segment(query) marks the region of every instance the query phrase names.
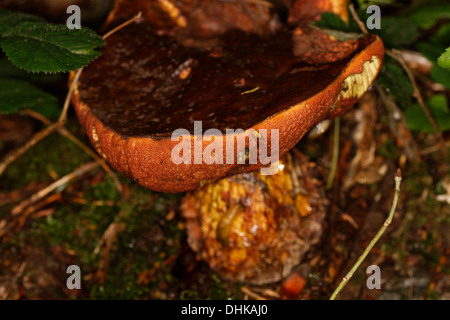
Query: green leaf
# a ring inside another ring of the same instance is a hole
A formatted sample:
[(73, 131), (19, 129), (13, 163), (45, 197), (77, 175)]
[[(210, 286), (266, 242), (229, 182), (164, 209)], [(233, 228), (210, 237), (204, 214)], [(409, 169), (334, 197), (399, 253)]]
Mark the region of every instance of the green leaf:
[(318, 21), (312, 24), (312, 27), (317, 28), (340, 41), (346, 41), (352, 39), (356, 39), (362, 36), (361, 35), (359, 28), (356, 23), (352, 19), (349, 25), (344, 22), (339, 16), (331, 12), (324, 12), (321, 16), (321, 20)]
[(4, 10), (0, 10), (0, 35), (2, 34), (9, 29), (13, 29), (18, 25), (23, 22), (38, 22), (45, 23), (45, 20), (39, 17), (34, 16), (22, 13), (15, 12)]
[(61, 111), (59, 107), (57, 98), (52, 95), (38, 89), (26, 81), (19, 80), (5, 79), (0, 78), (0, 114), (7, 114), (14, 113), (22, 109), (32, 109), (42, 114), (47, 117), (52, 118), (58, 115)]
[(406, 17), (381, 17), (381, 29), (377, 29), (371, 30), (380, 36), (387, 47), (394, 47), (398, 48), (413, 43), (417, 38), (419, 34), (418, 29), (416, 25), (410, 18)]
[[(450, 47), (448, 48), (447, 48), (445, 52), (439, 57), (437, 61), (439, 65), (443, 68), (450, 70)], [(450, 88), (450, 87), (446, 87), (449, 88)]]
[(19, 79), (26, 80), (34, 84), (56, 85), (66, 80), (66, 75), (60, 73), (58, 74), (54, 74), (39, 72), (41, 73), (31, 73), (22, 69), (18, 68), (11, 63), (4, 55), (0, 59), (0, 78), (6, 78)]
[(317, 21), (316, 25), (323, 28), (337, 30), (346, 32), (349, 31), (349, 27), (341, 18), (341, 17), (334, 13), (330, 12), (324, 12), (321, 16), (321, 20)]
[[(356, 21), (352, 17), (350, 13), (348, 14), (350, 18), (348, 23), (344, 22), (339, 15), (331, 12), (324, 12), (321, 16), (320, 20), (314, 23), (314, 25), (322, 29), (328, 29), (335, 30), (343, 32), (352, 33), (362, 33)], [(366, 13), (360, 13), (361, 19), (366, 19), (362, 15)]]
[(12, 63), (18, 67), (29, 71), (38, 72), (57, 72), (74, 70), (85, 66), (100, 55), (100, 52), (93, 50), (97, 47), (103, 45), (104, 41), (94, 32), (88, 29), (77, 29), (69, 30), (65, 25), (55, 25), (40, 23), (25, 22), (20, 24), (15, 28), (6, 31), (0, 39), (0, 45)]
[(393, 96), (400, 105), (404, 108), (409, 107), (412, 102), (412, 98), (413, 88), (407, 76), (400, 67), (390, 62), (386, 62), (384, 65), (378, 78), (380, 82)]
[[(427, 105), (433, 117), (436, 121), (438, 126), (441, 131), (445, 131), (450, 130), (450, 113), (447, 99), (445, 95), (435, 95), (427, 101)], [(430, 133), (435, 131), (432, 126), (419, 104), (416, 103), (405, 111), (405, 116), (408, 126), (411, 130), (415, 130)]]
[(40, 18), (20, 13), (0, 10), (0, 45), (11, 62), (18, 67), (28, 71), (39, 72), (61, 72), (74, 70), (85, 66), (101, 54), (99, 51), (95, 51), (94, 49), (103, 45), (105, 41), (93, 31), (86, 28), (69, 30), (66, 25), (55, 25), (47, 23)]
[(434, 5), (428, 5), (418, 9), (411, 14), (411, 19), (416, 23), (423, 29), (428, 29), (432, 27), (435, 23), (441, 19), (446, 18), (450, 18), (450, 4), (438, 4)]

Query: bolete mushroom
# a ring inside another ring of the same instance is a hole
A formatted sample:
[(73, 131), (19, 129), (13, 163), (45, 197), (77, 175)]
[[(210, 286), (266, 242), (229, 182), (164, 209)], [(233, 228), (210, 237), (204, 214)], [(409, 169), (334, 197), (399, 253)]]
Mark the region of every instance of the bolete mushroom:
[[(186, 196), (183, 205), (184, 216), (188, 219), (189, 244), (225, 278), (256, 283), (278, 280), (298, 262), (310, 243), (316, 242), (321, 233), (315, 226), (323, 220), (323, 207), (317, 189), (308, 177), (306, 163), (283, 157), (306, 133), (323, 120), (334, 118), (349, 109), (367, 90), (381, 68), (384, 50), (381, 40), (375, 35), (360, 36), (341, 41), (311, 25), (325, 11), (333, 11), (346, 19), (346, 0), (299, 0), (289, 6), (287, 1), (196, 1), (188, 0), (126, 1), (118, 1), (106, 24), (109, 29), (142, 10), (144, 18), (109, 37), (101, 57), (84, 69), (73, 97), (76, 113), (97, 152), (116, 170), (147, 188), (163, 192), (197, 191)], [(273, 172), (246, 174), (269, 166)], [(277, 256), (280, 263), (274, 265), (272, 274), (266, 271)], [(303, 172), (302, 177), (294, 178), (298, 172)], [(269, 197), (263, 194), (268, 189)]]

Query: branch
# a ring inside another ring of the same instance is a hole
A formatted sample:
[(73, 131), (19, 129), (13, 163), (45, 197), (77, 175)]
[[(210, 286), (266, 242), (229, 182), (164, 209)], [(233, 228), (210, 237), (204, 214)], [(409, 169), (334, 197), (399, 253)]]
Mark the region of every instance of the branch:
[(142, 14), (142, 12), (138, 12), (138, 14), (132, 18), (123, 23), (115, 28), (111, 30), (101, 37), (104, 39), (108, 39), (107, 38), (115, 33), (120, 30), (137, 20), (141, 18)]
[(67, 95), (64, 104), (63, 109), (60, 115), (58, 122), (64, 124), (67, 122), (67, 114), (71, 99), (73, 93), (78, 83), (78, 81), (81, 75), (83, 68), (79, 68), (75, 73), (74, 77), (72, 81)]
[[(78, 83), (79, 78), (82, 72), (83, 68), (79, 68), (76, 72), (72, 81), (63, 106), (63, 109), (57, 122), (50, 125), (46, 128), (40, 131), (33, 135), (27, 143), (6, 157), (0, 164), (0, 175), (4, 172), (8, 165), (24, 154), (26, 153), (26, 151), (44, 138), (57, 129), (64, 126), (67, 121), (67, 114), (71, 99), (73, 93)], [(140, 11), (136, 16), (115, 28), (103, 36), (103, 39), (105, 39), (114, 33), (140, 18), (142, 13)], [(116, 179), (113, 178), (116, 184)]]
[(351, 11), (352, 16), (357, 23), (359, 27), (364, 34), (369, 34), (369, 33), (364, 24), (360, 19), (357, 14), (355, 9), (353, 3), (350, 3), (349, 7), (350, 13)]
[[(417, 99), (427, 118), (432, 125), (439, 141), (439, 146), (444, 146), (444, 141), (443, 136), (437, 124), (425, 102), (418, 87), (412, 72), (406, 63), (400, 51), (395, 49), (390, 50), (386, 48), (385, 53), (398, 61), (407, 74), (407, 75), (410, 80), (413, 87), (413, 96)], [(365, 34), (369, 33), (366, 28), (363, 22), (359, 18), (354, 8), (353, 4), (349, 4), (349, 8), (352, 15), (361, 30)]]
[[(375, 87), (382, 101), (388, 112), (389, 116), (389, 125), (393, 134), (394, 134), (396, 138), (402, 141), (404, 150), (406, 155), (409, 160), (413, 161), (417, 160), (422, 161), (416, 142), (413, 140), (412, 135), (407, 125), (406, 120), (404, 115), (395, 102), (390, 94), (388, 96), (384, 91), (384, 90), (379, 83), (375, 83)], [(396, 116), (396, 114), (400, 115), (398, 121)]]
[(26, 144), (12, 152), (0, 163), (0, 175), (5, 171), (8, 165), (24, 154), (32, 147), (37, 143), (59, 128), (62, 124), (58, 122), (50, 125), (44, 129), (36, 133), (28, 140)]
[(59, 187), (67, 183), (71, 180), (78, 177), (95, 168), (99, 165), (97, 162), (92, 162), (83, 165), (79, 167), (69, 174), (68, 174), (54, 182), (45, 188), (39, 191), (13, 208), (11, 212), (12, 215), (16, 215), (23, 211), (26, 207), (35, 202), (41, 199)]
[(430, 123), (431, 123), (439, 140), (439, 145), (443, 145), (444, 142), (442, 134), (437, 124), (423, 98), (421, 94), (411, 70), (407, 65), (405, 61), (399, 51), (395, 49), (391, 50), (386, 50), (386, 54), (398, 61), (405, 71), (407, 75), (410, 80), (413, 87), (413, 96), (416, 98)]
[(342, 280), (338, 287), (333, 293), (330, 298), (330, 300), (334, 300), (339, 293), (352, 277), (354, 273), (367, 256), (376, 243), (381, 237), (384, 233), (387, 228), (391, 223), (396, 209), (400, 191), (400, 186), (402, 178), (400, 169), (397, 169), (395, 176), (395, 190), (393, 202), (389, 215), (383, 225), (364, 251), (362, 255), (360, 256), (355, 264)]
[[(100, 157), (90, 148), (75, 136), (63, 126), (57, 128), (58, 133), (65, 137), (71, 141), (95, 160), (105, 171), (109, 175), (113, 181), (117, 189), (123, 200), (125, 199), (123, 187), (119, 180), (117, 176), (106, 163), (101, 157)], [(44, 116), (32, 110), (28, 109), (21, 112), (23, 114), (30, 116), (39, 121), (47, 125), (51, 124), (50, 120)]]

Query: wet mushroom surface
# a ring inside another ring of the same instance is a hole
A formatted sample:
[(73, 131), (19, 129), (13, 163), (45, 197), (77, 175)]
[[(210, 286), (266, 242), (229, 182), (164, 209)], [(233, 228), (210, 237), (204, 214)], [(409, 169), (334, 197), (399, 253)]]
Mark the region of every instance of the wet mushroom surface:
[[(182, 28), (168, 31), (144, 19), (119, 31), (110, 37), (101, 57), (83, 70), (73, 101), (79, 118), (97, 151), (113, 168), (147, 188), (158, 191), (175, 192), (194, 190), (200, 186), (234, 174), (255, 171), (268, 163), (258, 156), (256, 163), (239, 163), (238, 159), (249, 147), (251, 130), (256, 130), (259, 141), (264, 141), (268, 155), (277, 154), (281, 157), (318, 123), (327, 118), (333, 118), (343, 113), (355, 103), (369, 87), (381, 68), (384, 48), (380, 39), (375, 35), (359, 36), (342, 41), (309, 26), (307, 21), (283, 25), (266, 33), (246, 32), (232, 27), (205, 39), (203, 33)], [(181, 139), (190, 140), (191, 150), (181, 163), (175, 163), (172, 152)], [(220, 139), (219, 153), (212, 163), (204, 162), (201, 155)], [(173, 139), (173, 133), (183, 129), (186, 135)], [(278, 134), (276, 146), (271, 143), (273, 130)], [(245, 145), (236, 145), (234, 139), (246, 138)], [(195, 122), (201, 123), (201, 133), (195, 132)], [(201, 139), (201, 149), (196, 148), (195, 141)], [(233, 143), (232, 150), (226, 149), (229, 143)], [(230, 151), (233, 162), (228, 159)], [(195, 161), (200, 155), (201, 163)], [(203, 136), (209, 130), (216, 130)]]
[[(356, 55), (377, 39), (371, 36), (352, 42), (352, 51), (341, 60), (314, 64), (307, 63), (302, 56), (296, 56), (293, 51), (292, 31), (282, 30), (266, 37), (235, 31), (231, 31), (219, 38), (218, 45), (212, 47), (198, 48), (185, 47), (169, 36), (155, 34), (152, 25), (146, 21), (128, 27), (109, 39), (102, 57), (84, 70), (80, 83), (80, 99), (89, 106), (92, 113), (108, 127), (124, 137), (138, 136), (149, 137), (169, 137), (177, 128), (184, 128), (193, 133), (194, 121), (202, 121), (203, 130), (218, 129), (225, 134), (225, 129), (248, 129), (281, 112), (320, 93), (328, 87)], [(325, 97), (321, 108), (326, 112), (331, 108)]]

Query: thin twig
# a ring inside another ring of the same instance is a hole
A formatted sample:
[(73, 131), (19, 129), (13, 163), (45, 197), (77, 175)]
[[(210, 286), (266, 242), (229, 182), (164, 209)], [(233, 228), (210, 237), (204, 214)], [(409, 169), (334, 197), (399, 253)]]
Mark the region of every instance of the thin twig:
[(98, 254), (100, 251), (100, 247), (103, 247), (101, 257), (99, 262), (99, 266), (95, 274), (95, 277), (100, 284), (104, 283), (108, 269), (110, 260), (110, 255), (113, 245), (117, 238), (118, 234), (125, 230), (126, 226), (126, 222), (112, 222), (109, 226), (103, 235), (99, 242), (99, 244), (94, 251), (94, 254)]
[(59, 179), (48, 186), (46, 188), (42, 189), (27, 199), (23, 201), (13, 208), (11, 212), (12, 215), (16, 215), (23, 211), (26, 207), (35, 202), (41, 199), (59, 187), (67, 183), (71, 180), (78, 177), (95, 168), (99, 166), (98, 162), (92, 162), (83, 165), (79, 167), (72, 172)]
[(249, 296), (254, 299), (259, 300), (268, 300), (268, 299), (256, 293), (251, 290), (247, 286), (243, 286), (242, 288), (241, 286), (241, 291)]
[(120, 30), (137, 20), (141, 18), (142, 14), (142, 12), (138, 12), (138, 14), (132, 18), (118, 26), (108, 32), (101, 38), (106, 39), (110, 36), (116, 32)]
[(101, 252), (101, 257), (99, 262), (99, 266), (95, 274), (95, 277), (99, 283), (103, 283), (105, 281), (110, 259), (110, 254), (113, 245), (119, 233), (126, 229), (126, 219), (131, 211), (123, 208), (117, 215), (112, 223), (108, 227), (100, 239), (97, 245), (94, 250), (95, 256)]
[[(79, 68), (76, 72), (72, 81), (64, 103), (63, 109), (60, 115), (59, 119), (56, 123), (52, 123), (45, 117), (29, 111), (28, 114), (48, 125), (46, 128), (38, 132), (31, 137), (26, 144), (6, 157), (4, 161), (0, 163), (0, 175), (3, 173), (8, 165), (26, 152), (30, 148), (38, 142), (56, 130), (61, 134), (73, 142), (97, 161), (85, 164), (76, 169), (71, 173), (54, 182), (45, 188), (35, 193), (29, 198), (23, 201), (16, 206), (11, 211), (12, 215), (16, 215), (22, 212), (28, 206), (38, 201), (57, 188), (75, 178), (82, 175), (100, 165), (111, 175), (123, 199), (124, 197), (123, 188), (115, 175), (111, 171), (104, 161), (78, 139), (69, 132), (64, 126), (67, 121), (67, 113), (70, 103), (72, 95), (76, 87), (83, 68)], [(127, 26), (141, 17), (141, 11), (136, 16), (115, 28), (102, 37), (105, 39), (117, 31)]]
[[(62, 199), (61, 194), (54, 194), (52, 195), (47, 197), (42, 200), (37, 202), (32, 205), (30, 205), (24, 209), (20, 215), (17, 215), (18, 218), (12, 221), (12, 225), (15, 225), (15, 231), (16, 233), (20, 231), (25, 224), (29, 216), (33, 215), (37, 211), (50, 204), (56, 201), (58, 201)], [(55, 210), (53, 209), (48, 209), (53, 211)]]
[[(403, 147), (406, 155), (409, 160), (414, 161), (421, 161), (420, 154), (418, 151), (418, 148), (407, 125), (406, 120), (404, 115), (397, 105), (393, 99), (391, 95), (387, 95), (384, 91), (381, 85), (375, 82), (375, 87), (382, 101), (388, 112), (389, 116), (389, 125), (394, 135), (403, 142)], [(396, 120), (397, 113), (399, 116), (399, 120)]]
[(125, 199), (123, 187), (119, 180), (117, 176), (111, 169), (105, 161), (105, 160), (100, 157), (91, 149), (76, 137), (72, 134), (64, 127), (57, 131), (65, 137), (71, 141), (80, 148), (93, 158), (103, 169), (110, 177), (113, 181), (113, 182), (123, 201)]
[[(66, 123), (67, 119), (67, 114), (71, 99), (73, 93), (78, 83), (79, 78), (82, 72), (83, 68), (79, 68), (76, 72), (72, 81), (63, 106), (63, 109), (57, 122), (38, 132), (29, 139), (27, 143), (20, 148), (13, 152), (3, 160), (0, 164), (0, 175), (4, 172), (8, 165), (24, 154), (33, 146), (38, 142), (60, 127), (61, 127)], [(125, 22), (112, 30), (103, 36), (103, 39), (105, 39), (114, 33), (140, 18), (142, 13), (140, 11), (136, 16)], [(115, 179), (113, 178), (116, 183)]]
[(349, 9), (350, 11), (352, 16), (357, 23), (359, 27), (364, 34), (369, 34), (368, 30), (367, 30), (365, 25), (364, 24), (360, 19), (357, 14), (353, 4), (351, 3), (350, 2)]
[(387, 228), (391, 223), (396, 209), (400, 191), (400, 186), (402, 178), (400, 169), (397, 169), (395, 176), (395, 190), (393, 202), (390, 212), (388, 216), (383, 225), (364, 251), (362, 255), (360, 256), (355, 264), (342, 280), (337, 288), (333, 293), (330, 298), (330, 300), (334, 300), (339, 293), (352, 277), (354, 273), (367, 256), (376, 243), (381, 237), (384, 233)]
[[(393, 49), (392, 50), (386, 49), (386, 54), (397, 60), (405, 71), (413, 87), (413, 96), (417, 99), (427, 118), (432, 125), (435, 131), (437, 137), (439, 141), (439, 145), (443, 147), (444, 141), (443, 136), (437, 124), (424, 100), (415, 80), (415, 78), (411, 70), (408, 66), (399, 50)], [(349, 8), (352, 15), (361, 30), (365, 34), (369, 33), (366, 28), (363, 22), (359, 18), (354, 8), (353, 4), (349, 4)]]
[(73, 93), (78, 83), (78, 81), (82, 72), (83, 68), (79, 68), (75, 73), (75, 75), (72, 81), (67, 95), (64, 104), (63, 109), (60, 115), (58, 122), (61, 123), (65, 124), (67, 121), (67, 114), (71, 99)]
[[(95, 152), (80, 140), (64, 127), (57, 128), (58, 133), (65, 137), (71, 141), (95, 160), (99, 163), (99, 164), (111, 178), (115, 184), (116, 188), (123, 199), (125, 198), (124, 195), (123, 187), (119, 180), (117, 176), (106, 163), (102, 158), (98, 156)], [(49, 119), (42, 115), (30, 109), (27, 109), (21, 112), (23, 114), (28, 115), (41, 122), (47, 125), (51, 123)]]
[(339, 144), (340, 122), (340, 117), (336, 117), (334, 123), (333, 150), (332, 161), (329, 175), (326, 188), (329, 189), (332, 187), (334, 180), (336, 170), (338, 165), (339, 153)]
[(62, 124), (58, 122), (50, 125), (44, 129), (34, 134), (26, 143), (26, 144), (12, 152), (0, 163), (0, 176), (4, 172), (8, 165), (10, 164), (21, 156), (26, 153), (26, 151), (32, 147), (37, 143), (59, 128)]
[(440, 146), (444, 142), (443, 139), (442, 133), (439, 128), (437, 123), (433, 117), (421, 94), (411, 70), (407, 65), (405, 61), (399, 51), (395, 49), (391, 50), (386, 50), (386, 54), (398, 61), (405, 71), (407, 75), (410, 80), (413, 87), (413, 96), (416, 98), (430, 123), (431, 123), (439, 140)]
[[(436, 145), (423, 149), (420, 151), (420, 155), (425, 155), (439, 151), (442, 151), (442, 146), (440, 145)], [(450, 141), (446, 141), (448, 142), (445, 142), (443, 147), (448, 148), (450, 147)]]

